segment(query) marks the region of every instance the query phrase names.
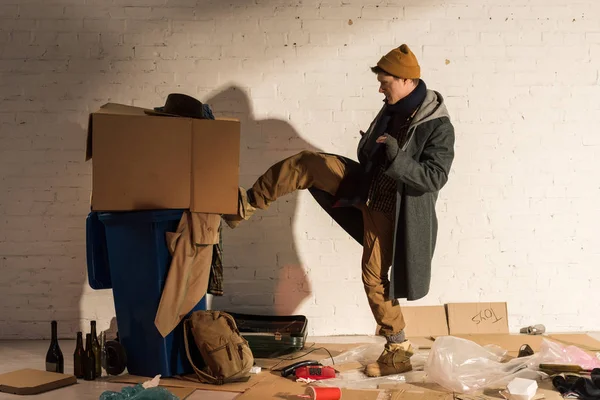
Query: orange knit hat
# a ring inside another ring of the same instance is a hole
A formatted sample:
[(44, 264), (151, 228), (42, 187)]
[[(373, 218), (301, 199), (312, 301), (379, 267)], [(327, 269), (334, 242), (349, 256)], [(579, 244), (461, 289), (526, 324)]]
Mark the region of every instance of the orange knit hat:
[(402, 44), (401, 46), (392, 50), (387, 54), (381, 58), (377, 64), (377, 66), (393, 76), (404, 79), (420, 79), (420, 67), (416, 58), (416, 57), (406, 44)]

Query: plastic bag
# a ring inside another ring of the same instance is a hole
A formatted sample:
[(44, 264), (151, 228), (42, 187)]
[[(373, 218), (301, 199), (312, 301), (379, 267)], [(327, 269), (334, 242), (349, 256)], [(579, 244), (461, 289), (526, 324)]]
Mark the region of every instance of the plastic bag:
[(121, 390), (121, 392), (107, 391), (103, 392), (98, 400), (179, 400), (179, 398), (164, 388), (158, 386), (161, 375), (157, 375), (156, 377), (150, 380), (132, 387), (126, 387)]
[(483, 347), (469, 340), (451, 336), (445, 336), (437, 338), (430, 352), (425, 368), (428, 378), (449, 390), (461, 393), (469, 393), (492, 386), (504, 386), (513, 379), (517, 377), (536, 380), (547, 375), (535, 369), (543, 355), (539, 353), (531, 356), (518, 358), (502, 363), (503, 354), (498, 350), (498, 346)]
[(160, 387), (145, 389), (139, 384), (132, 387), (124, 387), (121, 392), (106, 391), (101, 394), (100, 400), (179, 400), (179, 398), (164, 388)]
[(539, 353), (540, 355), (538, 363), (548, 363), (567, 364), (578, 365), (585, 369), (589, 369), (600, 368), (600, 360), (597, 358), (590, 355), (580, 348), (575, 346), (570, 345), (565, 347), (558, 343), (546, 340), (543, 340)]

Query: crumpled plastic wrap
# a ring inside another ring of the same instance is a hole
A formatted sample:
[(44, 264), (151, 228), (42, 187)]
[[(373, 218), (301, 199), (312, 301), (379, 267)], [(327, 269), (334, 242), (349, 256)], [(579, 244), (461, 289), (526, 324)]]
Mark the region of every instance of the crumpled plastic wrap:
[(103, 392), (98, 400), (179, 400), (179, 398), (164, 388), (158, 386), (160, 378), (160, 374), (155, 377), (151, 380), (147, 381), (142, 384), (138, 384), (132, 387), (126, 387), (121, 390), (121, 392), (107, 391)]
[(139, 384), (132, 387), (124, 387), (121, 392), (106, 391), (101, 394), (100, 400), (179, 400), (179, 398), (164, 388), (160, 387), (145, 389)]
[(596, 364), (598, 360), (574, 346), (565, 347), (555, 342), (543, 339), (541, 344), (540, 351), (530, 356), (512, 359), (507, 362), (501, 362), (505, 354), (498, 346), (481, 346), (466, 339), (450, 336), (436, 338), (424, 368), (428, 379), (452, 391), (460, 393), (471, 393), (485, 388), (503, 386), (515, 378), (521, 378), (537, 380), (548, 376), (539, 370), (539, 364), (546, 363), (588, 365)]
[(556, 342), (544, 340), (541, 346), (539, 363), (548, 363), (571, 364), (580, 366), (585, 369), (589, 369), (600, 368), (600, 360), (596, 357), (590, 355), (580, 348), (572, 345), (564, 346)]

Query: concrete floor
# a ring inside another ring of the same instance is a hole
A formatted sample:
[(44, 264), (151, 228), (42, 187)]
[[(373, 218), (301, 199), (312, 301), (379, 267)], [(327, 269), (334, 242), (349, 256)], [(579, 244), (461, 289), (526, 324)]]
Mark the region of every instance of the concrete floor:
[[(26, 368), (40, 369), (44, 371), (44, 364), (45, 356), (49, 343), (48, 341), (0, 341), (0, 374)], [(92, 382), (81, 380), (75, 385), (70, 386), (34, 396), (25, 397), (43, 400), (57, 399), (64, 400), (98, 400), (101, 394), (106, 390), (119, 391), (127, 385), (107, 382), (105, 377)], [(325, 343), (366, 343), (383, 341), (382, 337), (346, 336), (344, 337), (317, 337), (309, 338), (310, 342)], [(187, 400), (232, 400), (239, 394), (235, 393), (196, 390)], [(72, 356), (75, 346), (75, 341), (61, 340), (60, 345), (64, 355), (65, 373), (73, 373), (73, 361)], [(10, 399), (14, 400), (23, 398), (22, 396), (0, 393), (0, 400)]]

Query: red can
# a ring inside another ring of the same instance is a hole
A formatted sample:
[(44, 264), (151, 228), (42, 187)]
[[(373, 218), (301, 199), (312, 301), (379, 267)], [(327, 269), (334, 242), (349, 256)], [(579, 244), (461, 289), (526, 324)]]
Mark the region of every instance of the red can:
[(341, 388), (337, 387), (315, 387), (311, 386), (307, 388), (306, 394), (309, 395), (311, 400), (340, 400), (342, 397), (342, 393)]

